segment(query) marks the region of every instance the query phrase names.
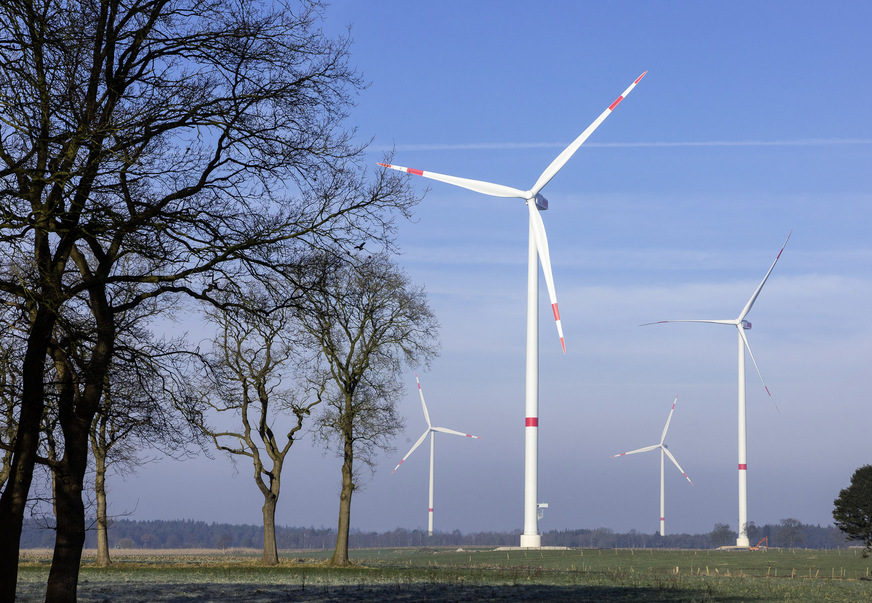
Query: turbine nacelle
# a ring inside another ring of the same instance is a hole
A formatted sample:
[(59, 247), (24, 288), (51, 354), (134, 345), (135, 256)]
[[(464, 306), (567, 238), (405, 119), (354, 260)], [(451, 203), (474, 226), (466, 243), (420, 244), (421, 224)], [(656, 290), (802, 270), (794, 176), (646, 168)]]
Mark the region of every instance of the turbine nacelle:
[(751, 330), (752, 326), (750, 322), (746, 320), (741, 320), (741, 325), (744, 330)]
[(548, 200), (542, 195), (537, 193), (534, 198), (535, 205), (540, 211), (544, 211), (548, 209)]

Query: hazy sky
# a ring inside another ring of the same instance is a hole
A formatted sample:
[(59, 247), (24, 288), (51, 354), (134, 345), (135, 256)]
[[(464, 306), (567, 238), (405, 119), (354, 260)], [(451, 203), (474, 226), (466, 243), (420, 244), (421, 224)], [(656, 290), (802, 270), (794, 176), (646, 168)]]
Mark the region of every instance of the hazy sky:
[[(612, 454), (656, 443), (676, 393), (679, 399), (666, 442), (695, 484), (691, 487), (674, 467), (666, 467), (666, 533), (709, 531), (717, 521), (737, 526), (737, 349), (735, 329), (705, 324), (637, 325), (664, 319), (735, 319), (793, 229), (792, 237), (751, 313), (748, 337), (773, 398), (769, 399), (748, 359), (748, 455), (749, 519), (761, 525), (792, 516), (806, 523), (831, 524), (832, 502), (858, 466), (872, 462), (872, 317), (872, 194), (872, 118), (870, 94), (872, 5), (867, 2), (403, 2), (342, 0), (326, 11), (329, 32), (352, 26), (352, 59), (370, 82), (352, 118), (363, 140), (373, 136), (372, 164), (394, 147), (396, 164), (528, 189), (546, 166), (644, 70), (649, 73), (543, 191), (551, 206), (544, 215), (567, 349), (562, 355), (542, 282), (540, 333), (540, 501), (550, 503), (539, 530), (605, 527), (654, 533), (659, 529), (659, 461), (655, 453), (612, 459)], [(420, 178), (414, 186), (429, 191), (413, 222), (400, 225), (401, 262), (416, 283), (424, 284), (441, 325), (442, 354), (428, 371), (418, 371), (434, 424), (482, 436), (482, 441), (443, 436), (437, 440), (435, 528), (442, 531), (510, 530), (523, 528), (524, 368), (528, 215), (521, 200), (492, 198)], [(224, 456), (211, 461), (151, 463), (132, 477), (112, 481), (112, 512), (134, 517), (260, 523), (262, 500), (242, 460), (236, 476)], [(425, 428), (411, 369), (402, 408), (408, 427), (353, 502), (353, 527), (368, 530), (427, 528), (427, 447), (421, 446), (394, 476), (389, 473)], [(276, 520), (283, 525), (336, 526), (340, 460), (305, 443), (291, 452)]]

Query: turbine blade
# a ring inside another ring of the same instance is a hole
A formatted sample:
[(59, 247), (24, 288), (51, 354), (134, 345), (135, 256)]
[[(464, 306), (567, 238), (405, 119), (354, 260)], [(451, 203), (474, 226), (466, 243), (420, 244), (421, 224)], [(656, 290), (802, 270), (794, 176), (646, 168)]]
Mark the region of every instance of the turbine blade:
[(675, 323), (703, 323), (718, 324), (735, 325), (738, 323), (733, 320), (664, 320), (648, 323), (644, 323), (638, 326), (647, 326), (656, 324)]
[(614, 455), (610, 458), (615, 458), (632, 454), (641, 453), (653, 450), (660, 448), (660, 445), (653, 445), (642, 448)]
[(751, 309), (766, 282), (780, 257), (793, 231), (790, 231), (787, 238), (781, 248), (772, 264), (761, 282), (738, 317), (737, 322), (741, 322)]
[(611, 113), (617, 106), (641, 80), (647, 72), (646, 70), (586, 129), (551, 163), (540, 176), (530, 192), (531, 196), (538, 194), (545, 185), (552, 179), (593, 132)]
[(677, 403), (677, 395), (671, 409), (666, 423), (661, 436), (660, 445), (662, 446), (665, 440), (666, 434)]
[(772, 397), (771, 393), (765, 383), (765, 381), (753, 355), (748, 338), (740, 324), (738, 327), (741, 338), (742, 337), (745, 346), (751, 358), (763, 386), (775, 406), (776, 409), (780, 415), (780, 410)]
[(745, 333), (743, 329), (739, 325), (738, 329), (747, 350), (757, 371), (765, 390), (766, 390), (768, 395), (771, 397), (771, 393), (766, 385), (752, 352), (749, 342)]
[(526, 202), (530, 213), (530, 221), (532, 232), (544, 274), (547, 288), (553, 312), (560, 341), (564, 354), (566, 353), (564, 337), (559, 312), (551, 267), (549, 249), (543, 221), (539, 212), (532, 200)]
[(480, 437), (453, 430), (445, 428), (439, 427), (432, 427), (432, 430), (439, 432), (461, 436), (476, 439), (481, 439)]
[(661, 448), (665, 453), (689, 482), (693, 485), (692, 481), (689, 477), (684, 471), (670, 451), (665, 447)]
[(422, 405), (424, 414), (428, 427), (428, 429), (431, 428), (431, 423), (429, 415), (424, 399), (423, 393), (417, 373), (415, 373), (417, 385)]
[(392, 472), (392, 475), (403, 463), (425, 439), (429, 435), (431, 431), (429, 428), (419, 439), (397, 465)]
[(481, 181), (457, 177), (390, 164), (378, 163), (380, 166), (443, 182), (492, 196), (500, 197), (517, 198), (526, 199), (528, 196), (525, 191), (502, 185)]

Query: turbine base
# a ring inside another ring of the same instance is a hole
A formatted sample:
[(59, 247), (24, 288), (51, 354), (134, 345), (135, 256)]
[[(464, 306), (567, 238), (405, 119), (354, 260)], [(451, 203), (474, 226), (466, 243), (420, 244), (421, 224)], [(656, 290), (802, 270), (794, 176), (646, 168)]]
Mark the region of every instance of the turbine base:
[(529, 534), (522, 534), (520, 538), (520, 548), (541, 548), (541, 535), (537, 534), (527, 535)]

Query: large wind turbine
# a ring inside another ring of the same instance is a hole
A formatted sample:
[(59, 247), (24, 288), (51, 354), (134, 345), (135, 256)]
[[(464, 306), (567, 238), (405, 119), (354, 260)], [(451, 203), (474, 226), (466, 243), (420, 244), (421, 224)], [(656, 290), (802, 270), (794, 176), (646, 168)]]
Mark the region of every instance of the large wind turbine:
[(738, 332), (738, 487), (739, 509), (739, 529), (736, 547), (746, 547), (750, 546), (747, 530), (748, 519), (747, 504), (747, 432), (746, 409), (745, 381), (745, 348), (750, 356), (767, 394), (771, 397), (770, 393), (752, 353), (748, 339), (744, 331), (750, 330), (752, 325), (745, 318), (750, 311), (781, 255), (790, 237), (790, 232), (781, 249), (761, 282), (737, 318), (733, 320), (675, 320), (661, 321), (645, 324), (661, 324), (675, 322), (692, 322), (731, 325), (736, 327)]
[(528, 207), (529, 223), (527, 306), (525, 452), (524, 530), (519, 546), (537, 548), (541, 546), (541, 537), (538, 531), (538, 294), (538, 263), (541, 263), (561, 345), (565, 355), (565, 343), (557, 303), (544, 224), (538, 212), (548, 209), (548, 202), (540, 193), (547, 183), (553, 178), (591, 134), (611, 113), (645, 75), (647, 71), (641, 75), (585, 130), (546, 168), (531, 189), (525, 191), (507, 186), (381, 163), (385, 167), (458, 186), (491, 196), (523, 199)]
[(693, 485), (691, 480), (681, 467), (673, 455), (668, 449), (665, 443), (665, 439), (668, 428), (677, 403), (677, 396), (676, 396), (661, 436), (659, 444), (638, 449), (612, 456), (613, 458), (660, 449), (660, 535), (665, 537), (665, 468), (664, 457), (668, 456), (669, 458), (689, 482)]
[(416, 380), (426, 422), (427, 422), (427, 429), (409, 451), (398, 464), (392, 472), (392, 475), (424, 440), (430, 434), (429, 500), (428, 519), (428, 535), (432, 536), (434, 528), (434, 477), (435, 455), (435, 433), (439, 432), (467, 437), (467, 438), (482, 439), (476, 436), (445, 428), (432, 426), (420, 383), (416, 373)]

